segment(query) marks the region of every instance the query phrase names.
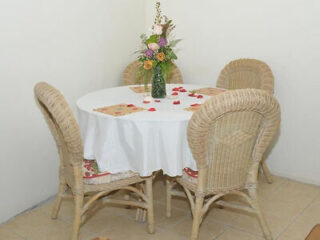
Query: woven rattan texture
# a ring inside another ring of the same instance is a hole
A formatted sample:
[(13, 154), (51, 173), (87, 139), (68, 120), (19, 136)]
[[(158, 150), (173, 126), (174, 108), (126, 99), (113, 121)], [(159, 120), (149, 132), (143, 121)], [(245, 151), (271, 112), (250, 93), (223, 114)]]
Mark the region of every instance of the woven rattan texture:
[(224, 190), (238, 189), (248, 184), (256, 183), (256, 179), (250, 176), (256, 176), (258, 169), (254, 167), (259, 163), (265, 151), (277, 130), (280, 122), (280, 110), (279, 105), (275, 99), (269, 94), (262, 90), (246, 89), (226, 92), (211, 98), (204, 103), (193, 115), (188, 126), (188, 141), (194, 157), (197, 163), (198, 169), (209, 168), (206, 191), (213, 192)]
[[(73, 227), (73, 231), (70, 239), (74, 240), (78, 240), (80, 226), (84, 219), (89, 208), (97, 200), (107, 195), (112, 191), (121, 189), (125, 189), (134, 192), (140, 197), (139, 201), (124, 201), (121, 199), (115, 199), (111, 201), (115, 203), (136, 206), (147, 210), (148, 220), (148, 229), (150, 233), (154, 232), (153, 200), (152, 193), (152, 176), (146, 178), (142, 178), (138, 175), (130, 175), (126, 178), (102, 184), (84, 184), (82, 167), (83, 157), (83, 147), (79, 127), (75, 119), (71, 110), (62, 94), (55, 88), (44, 82), (40, 82), (34, 87), (35, 97), (53, 135), (57, 145), (60, 157), (59, 185), (59, 189), (52, 212), (52, 218), (55, 219), (59, 211), (62, 199), (66, 195), (66, 191), (70, 188), (72, 193), (75, 205), (75, 209)], [(145, 192), (131, 185), (145, 181)], [(84, 194), (90, 192), (95, 194), (84, 204)]]
[(274, 91), (274, 78), (271, 70), (267, 64), (259, 60), (253, 59), (239, 59), (229, 62), (231, 63), (227, 64), (221, 72), (217, 82), (217, 87), (221, 88), (230, 89), (238, 89), (249, 88), (262, 89), (267, 91), (272, 94)]

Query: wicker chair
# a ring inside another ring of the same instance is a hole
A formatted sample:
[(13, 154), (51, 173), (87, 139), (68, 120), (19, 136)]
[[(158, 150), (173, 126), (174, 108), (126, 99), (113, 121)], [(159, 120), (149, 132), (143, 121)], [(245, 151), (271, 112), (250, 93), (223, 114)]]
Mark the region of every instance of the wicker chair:
[[(133, 85), (137, 84), (136, 78), (136, 74), (137, 70), (141, 63), (140, 62), (136, 60), (127, 66), (124, 71), (122, 79), (123, 85)], [(172, 83), (181, 84), (183, 83), (183, 80), (181, 72), (178, 67), (174, 64), (174, 67), (172, 72), (168, 80), (168, 83)]]
[[(273, 95), (274, 89), (274, 77), (270, 68), (267, 64), (261, 61), (254, 59), (238, 59), (231, 62), (225, 66), (221, 72), (217, 82), (217, 87), (233, 90), (236, 89), (252, 88), (257, 89), (263, 89)], [(266, 178), (268, 183), (272, 183), (272, 176), (266, 164), (264, 158), (261, 162), (261, 168)]]
[[(136, 173), (130, 172), (115, 174), (102, 174), (99, 178), (98, 182), (92, 182), (88, 179), (84, 182), (83, 171), (83, 147), (79, 127), (67, 102), (59, 91), (45, 82), (41, 82), (36, 85), (34, 90), (36, 100), (46, 120), (57, 145), (60, 157), (59, 185), (59, 189), (53, 209), (51, 218), (56, 219), (59, 211), (62, 199), (66, 194), (67, 190), (70, 189), (74, 199), (75, 209), (73, 224), (72, 240), (78, 240), (80, 225), (84, 222), (86, 214), (90, 207), (98, 200), (102, 202), (113, 203), (135, 206), (136, 207), (146, 209), (148, 214), (148, 230), (150, 234), (154, 232), (153, 198), (152, 187), (152, 177), (142, 178)], [(122, 189), (136, 193), (140, 201), (117, 199), (111, 199), (106, 197), (110, 192)], [(145, 191), (136, 188), (132, 186), (134, 184), (141, 185), (145, 183)], [(90, 194), (90, 199), (84, 203), (84, 196)]]
[[(259, 219), (266, 239), (271, 240), (272, 236), (259, 206), (257, 192), (258, 183), (257, 179), (260, 161), (264, 152), (270, 143), (279, 126), (280, 120), (280, 108), (274, 97), (262, 90), (248, 89), (229, 91), (211, 98), (204, 103), (193, 115), (188, 125), (187, 133), (189, 145), (198, 168), (198, 176), (193, 176), (185, 170), (182, 176), (175, 180), (183, 187), (190, 202), (193, 218), (193, 223), (191, 239), (194, 240), (198, 239), (200, 225), (205, 214), (214, 202), (218, 205), (248, 211), (257, 215)], [(178, 191), (173, 189), (173, 181), (167, 181), (167, 217), (171, 216), (171, 197)], [(249, 206), (242, 205), (224, 201), (223, 197), (227, 195), (238, 195), (248, 202)]]

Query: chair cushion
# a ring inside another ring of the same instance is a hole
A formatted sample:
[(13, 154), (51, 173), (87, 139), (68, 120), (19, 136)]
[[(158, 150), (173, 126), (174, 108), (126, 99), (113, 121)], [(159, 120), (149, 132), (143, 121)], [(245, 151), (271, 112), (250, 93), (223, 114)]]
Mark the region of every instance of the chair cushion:
[(195, 171), (189, 168), (184, 168), (183, 171), (184, 169), (182, 176), (182, 178), (193, 183), (197, 183), (198, 175), (198, 171)]
[(83, 162), (83, 180), (85, 184), (98, 184), (109, 183), (123, 179), (133, 177), (139, 176), (138, 174), (131, 171), (127, 171), (113, 174), (109, 172), (100, 172), (98, 168), (98, 166), (95, 160), (90, 160), (84, 159)]

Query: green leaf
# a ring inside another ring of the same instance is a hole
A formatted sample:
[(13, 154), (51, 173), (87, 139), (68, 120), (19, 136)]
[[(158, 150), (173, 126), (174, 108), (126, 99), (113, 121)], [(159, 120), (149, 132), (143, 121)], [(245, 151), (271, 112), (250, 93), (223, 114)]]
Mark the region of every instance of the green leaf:
[(159, 42), (158, 41), (159, 36), (157, 35), (151, 35), (147, 41), (146, 39), (146, 44), (155, 43)]
[(172, 60), (170, 59), (175, 59), (176, 61), (177, 57), (176, 55), (171, 48), (167, 48), (166, 53), (167, 59)]
[(181, 39), (178, 39), (170, 41), (169, 46), (173, 48), (174, 47), (180, 42), (183, 40)]
[(147, 39), (147, 38), (146, 34), (142, 34), (141, 33), (140, 38), (144, 43)]

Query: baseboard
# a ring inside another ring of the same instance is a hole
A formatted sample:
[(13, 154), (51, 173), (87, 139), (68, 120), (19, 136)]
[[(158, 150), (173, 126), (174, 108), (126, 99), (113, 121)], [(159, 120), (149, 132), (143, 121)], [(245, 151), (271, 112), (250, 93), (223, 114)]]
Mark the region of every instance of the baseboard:
[(54, 199), (56, 195), (52, 195), (54, 196), (51, 196), (48, 198), (36, 204), (29, 208), (28, 208), (12, 217), (7, 220), (3, 222), (0, 222), (0, 225), (2, 225), (8, 222), (9, 222), (18, 216), (23, 214), (27, 212), (32, 210), (33, 209), (43, 205), (48, 202)]
[(277, 171), (271, 170), (272, 174), (280, 177), (288, 178), (288, 179), (304, 183), (320, 186), (320, 177), (319, 180), (310, 179), (302, 177), (299, 177), (292, 174), (282, 173)]

